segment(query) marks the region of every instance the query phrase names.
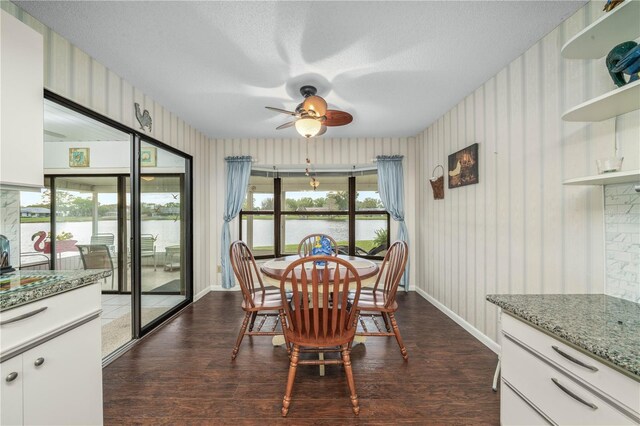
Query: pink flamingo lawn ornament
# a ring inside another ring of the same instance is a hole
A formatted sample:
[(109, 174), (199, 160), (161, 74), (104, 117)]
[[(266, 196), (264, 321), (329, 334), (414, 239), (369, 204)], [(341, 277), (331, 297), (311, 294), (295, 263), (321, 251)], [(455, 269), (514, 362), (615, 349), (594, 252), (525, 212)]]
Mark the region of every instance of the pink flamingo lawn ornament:
[[(31, 240), (36, 240), (34, 243), (34, 249), (38, 252), (49, 254), (51, 253), (51, 241), (44, 241), (47, 237), (47, 233), (44, 231), (40, 231), (31, 236)], [(76, 246), (77, 240), (68, 239), (70, 240), (56, 240), (56, 253), (59, 253), (77, 250)]]

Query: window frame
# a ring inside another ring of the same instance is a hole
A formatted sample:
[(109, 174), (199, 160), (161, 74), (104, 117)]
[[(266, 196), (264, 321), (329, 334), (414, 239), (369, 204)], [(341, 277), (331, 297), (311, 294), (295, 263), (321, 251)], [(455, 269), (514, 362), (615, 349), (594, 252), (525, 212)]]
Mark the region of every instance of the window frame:
[[(256, 255), (254, 259), (267, 259), (278, 258), (289, 255), (281, 251), (281, 235), (280, 231), (283, 219), (287, 216), (291, 217), (308, 215), (308, 212), (286, 211), (282, 211), (282, 177), (274, 176), (273, 210), (241, 210), (239, 214), (239, 238), (242, 239), (243, 235), (243, 220), (245, 216), (251, 216), (266, 215), (273, 216), (274, 226), (274, 253), (267, 255)], [(387, 246), (390, 246), (390, 214), (385, 210), (356, 210), (356, 182), (357, 176), (349, 175), (348, 177), (348, 210), (322, 211), (314, 212), (313, 215), (324, 216), (347, 216), (348, 220), (348, 255), (355, 256), (356, 241), (355, 237), (356, 229), (355, 230), (357, 216), (376, 215), (386, 216), (387, 236)], [(367, 255), (359, 255), (358, 257), (374, 260), (382, 260), (385, 256)]]

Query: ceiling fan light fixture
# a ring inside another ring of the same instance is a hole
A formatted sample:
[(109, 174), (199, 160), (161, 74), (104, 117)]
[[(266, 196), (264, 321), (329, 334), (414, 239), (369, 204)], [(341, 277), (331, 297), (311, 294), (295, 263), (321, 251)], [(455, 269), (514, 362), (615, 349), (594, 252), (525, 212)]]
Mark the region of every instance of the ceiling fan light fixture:
[(302, 108), (308, 113), (313, 116), (317, 117), (321, 117), (325, 115), (327, 110), (327, 103), (322, 97), (313, 95), (308, 97), (304, 100)]
[(299, 118), (295, 123), (295, 127), (299, 134), (306, 138), (314, 137), (318, 134), (322, 126), (321, 122), (312, 118)]

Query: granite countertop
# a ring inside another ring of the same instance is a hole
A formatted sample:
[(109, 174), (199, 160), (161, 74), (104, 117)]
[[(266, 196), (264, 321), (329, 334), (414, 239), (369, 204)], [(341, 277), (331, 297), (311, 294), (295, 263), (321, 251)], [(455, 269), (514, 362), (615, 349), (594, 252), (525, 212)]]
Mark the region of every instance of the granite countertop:
[(83, 270), (61, 271), (38, 270), (40, 271), (18, 271), (0, 276), (0, 312), (4, 311), (67, 291), (93, 283), (97, 280), (111, 275), (111, 270)]
[(487, 295), (486, 299), (500, 307), (505, 311), (518, 318), (528, 321), (554, 337), (564, 340), (582, 349), (586, 353), (602, 359), (640, 382), (640, 304), (633, 302), (601, 294), (551, 295)]

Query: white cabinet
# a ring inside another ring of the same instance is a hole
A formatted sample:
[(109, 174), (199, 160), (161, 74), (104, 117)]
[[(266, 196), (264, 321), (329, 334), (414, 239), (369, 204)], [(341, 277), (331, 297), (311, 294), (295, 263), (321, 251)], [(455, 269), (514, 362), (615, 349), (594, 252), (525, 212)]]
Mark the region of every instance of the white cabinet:
[(0, 378), (1, 382), (0, 393), (0, 424), (5, 425), (19, 425), (23, 423), (22, 399), (23, 391), (23, 380), (22, 357), (18, 356), (4, 362), (0, 363)]
[(502, 345), (501, 362), (502, 372), (501, 421), (502, 425), (521, 424), (524, 418), (528, 424), (555, 424), (610, 425), (636, 424), (640, 422), (640, 382), (633, 379), (589, 356), (509, 315), (502, 314)]
[(100, 319), (95, 319), (87, 323), (22, 354), (23, 362), (23, 396), (24, 423), (28, 425), (42, 424), (95, 425), (102, 423), (102, 388), (96, 384), (101, 384)]
[[(0, 313), (0, 341), (1, 345), (0, 362), (0, 425), (100, 425), (103, 419), (100, 303), (100, 289), (97, 283), (86, 286)], [(17, 338), (20, 330), (26, 338)], [(66, 311), (66, 319), (61, 317)]]
[(0, 109), (0, 184), (24, 187), (43, 187), (43, 63), (43, 38), (40, 34), (2, 9), (0, 15)]
[[(98, 425), (102, 423), (102, 401), (100, 341), (100, 319), (95, 319), (87, 323), (0, 364), (2, 375), (2, 408), (1, 425)], [(12, 378), (15, 374), (15, 379), (7, 381)]]

